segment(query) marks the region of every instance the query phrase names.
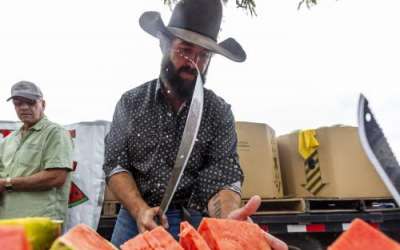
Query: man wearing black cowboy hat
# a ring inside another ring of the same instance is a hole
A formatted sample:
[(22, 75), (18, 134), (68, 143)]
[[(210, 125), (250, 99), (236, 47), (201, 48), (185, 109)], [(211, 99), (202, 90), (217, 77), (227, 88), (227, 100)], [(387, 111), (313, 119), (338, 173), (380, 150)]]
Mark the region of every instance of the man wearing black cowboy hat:
[[(119, 101), (116, 107), (110, 131), (105, 140), (105, 157), (104, 168), (109, 186), (123, 205), (119, 213), (111, 241), (118, 246), (138, 234), (157, 226), (155, 218), (160, 212), (159, 206), (173, 168), (188, 113), (190, 102), (197, 76), (197, 68), (204, 80), (211, 58), (211, 54), (220, 54), (234, 61), (243, 62), (246, 58), (246, 54), (240, 45), (234, 39), (229, 38), (220, 43), (216, 42), (220, 27), (222, 15), (222, 6), (220, 0), (181, 0), (175, 7), (168, 26), (165, 26), (158, 12), (145, 12), (141, 17), (139, 23), (146, 32), (160, 40), (160, 45), (163, 55), (159, 78), (146, 83), (125, 93)], [(166, 216), (160, 218), (160, 223), (176, 237), (179, 232), (179, 224), (182, 219), (182, 214), (190, 213), (191, 221), (195, 226), (200, 222), (203, 213), (207, 212), (209, 216), (245, 220), (256, 211), (261, 202), (259, 197), (253, 197), (245, 207), (240, 208), (240, 184), (243, 178), (236, 149), (237, 139), (235, 131), (235, 121), (229, 104), (208, 89), (204, 89), (204, 102), (202, 119), (196, 141), (185, 170)], [(266, 233), (266, 237), (273, 249), (279, 250), (288, 249), (284, 243)]]

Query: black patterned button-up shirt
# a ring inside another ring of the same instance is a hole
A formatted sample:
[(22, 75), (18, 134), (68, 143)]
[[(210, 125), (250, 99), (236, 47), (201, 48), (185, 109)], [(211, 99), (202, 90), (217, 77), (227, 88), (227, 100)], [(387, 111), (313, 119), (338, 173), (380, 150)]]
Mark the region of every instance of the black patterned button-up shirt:
[[(187, 104), (177, 113), (171, 111), (164, 98), (158, 80), (153, 80), (127, 92), (122, 96), (116, 107), (110, 131), (105, 140), (105, 155), (104, 170), (107, 177), (116, 167), (122, 167), (130, 172), (135, 180), (143, 199), (151, 206), (159, 206), (171, 173), (180, 143), (189, 109)], [(240, 167), (236, 148), (237, 144), (234, 118), (229, 104), (210, 90), (204, 88), (204, 102), (202, 119), (196, 141), (182, 178), (172, 201), (180, 201), (186, 207), (201, 210), (205, 209), (210, 198), (217, 192), (225, 187), (243, 180), (243, 174)]]

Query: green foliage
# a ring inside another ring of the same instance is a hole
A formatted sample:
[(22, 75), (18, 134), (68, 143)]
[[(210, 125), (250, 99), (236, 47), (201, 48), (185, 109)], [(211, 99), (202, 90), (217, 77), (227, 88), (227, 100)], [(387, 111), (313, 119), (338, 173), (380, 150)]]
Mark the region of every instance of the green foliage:
[(307, 8), (311, 8), (310, 7), (317, 4), (317, 0), (301, 0), (298, 5), (298, 9), (300, 9), (304, 3), (307, 7)]
[[(237, 7), (242, 8), (249, 12), (253, 17), (253, 15), (257, 15), (255, 11), (255, 9), (256, 5), (254, 0), (236, 0), (236, 3)], [(222, 1), (226, 2), (229, 0), (224, 0)]]

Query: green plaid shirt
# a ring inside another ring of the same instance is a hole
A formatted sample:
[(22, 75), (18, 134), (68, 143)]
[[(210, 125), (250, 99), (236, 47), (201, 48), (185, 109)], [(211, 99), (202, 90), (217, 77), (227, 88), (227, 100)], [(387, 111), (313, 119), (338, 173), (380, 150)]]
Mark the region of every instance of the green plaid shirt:
[[(59, 168), (72, 169), (72, 154), (73, 150), (72, 141), (69, 135), (65, 129), (58, 125), (49, 121), (46, 116), (29, 129), (26, 135), (22, 138), (21, 133), (21, 129), (15, 131), (7, 137), (0, 145), (0, 178), (12, 177), (30, 176), (46, 169)], [(53, 188), (47, 191), (23, 192), (16, 191), (3, 193), (0, 209), (0, 218), (12, 218), (32, 216), (41, 216), (64, 220), (67, 208), (70, 188), (70, 173), (66, 182), (61, 188)]]

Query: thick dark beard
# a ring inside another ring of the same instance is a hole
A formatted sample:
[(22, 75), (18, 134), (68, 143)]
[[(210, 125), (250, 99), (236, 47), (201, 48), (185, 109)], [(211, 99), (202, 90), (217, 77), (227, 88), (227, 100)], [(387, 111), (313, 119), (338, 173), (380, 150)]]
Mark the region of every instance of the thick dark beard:
[[(172, 90), (175, 93), (177, 97), (183, 100), (186, 99), (191, 99), (194, 89), (196, 81), (197, 73), (197, 69), (187, 66), (182, 67), (177, 70), (168, 56), (164, 56), (162, 60), (161, 69), (161, 79), (165, 79), (169, 83)], [(183, 72), (186, 72), (194, 75), (196, 77), (192, 80), (185, 80), (178, 75)], [(204, 83), (205, 81), (205, 74), (201, 74)]]

